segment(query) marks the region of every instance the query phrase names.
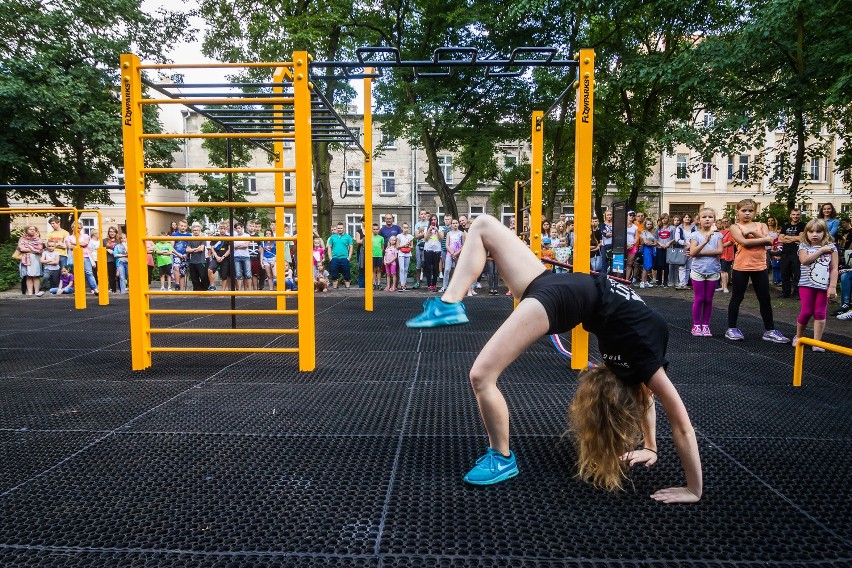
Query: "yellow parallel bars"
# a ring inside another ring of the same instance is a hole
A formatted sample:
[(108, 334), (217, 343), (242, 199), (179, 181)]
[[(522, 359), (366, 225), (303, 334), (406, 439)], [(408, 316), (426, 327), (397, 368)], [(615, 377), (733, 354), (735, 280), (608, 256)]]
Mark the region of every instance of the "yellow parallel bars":
[(794, 360), (793, 386), (800, 387), (802, 383), (804, 346), (809, 345), (819, 347), (829, 351), (840, 353), (848, 356), (852, 356), (852, 348), (850, 348), (805, 337), (799, 338), (795, 347)]
[[(23, 214), (45, 214), (56, 215), (62, 213), (73, 213), (72, 227), (75, 243), (79, 243), (80, 236), (78, 226), (80, 213), (91, 213), (96, 215), (99, 238), (103, 233), (102, 213), (96, 209), (78, 209), (71, 207), (38, 207), (32, 208), (26, 207), (18, 208), (9, 207), (0, 209), (0, 214), (18, 215)], [(74, 291), (75, 309), (81, 310), (86, 308), (86, 290), (87, 282), (85, 276), (84, 254), (81, 246), (75, 246), (72, 252), (72, 266), (83, 267), (82, 271), (74, 270)], [(106, 265), (106, 251), (102, 245), (98, 249), (98, 255), (93, 270), (97, 270), (98, 292), (98, 299), (99, 305), (109, 305), (109, 298), (107, 270)]]
[[(574, 271), (589, 274), (590, 270), (590, 252), (592, 205), (592, 156), (594, 81), (594, 50), (581, 50), (579, 54), (579, 65), (577, 91), (575, 139), (575, 183), (574, 198), (575, 230), (574, 234), (575, 242), (573, 257)], [(588, 365), (589, 345), (588, 333), (580, 325), (572, 330), (572, 353), (571, 364), (573, 369), (583, 369)]]
[[(294, 116), (296, 181), (296, 225), (302, 236), (296, 243), (298, 273), (304, 278), (313, 276), (312, 255), (312, 230), (313, 224), (312, 179), (311, 88), (308, 69), (309, 57), (307, 51), (296, 51), (293, 56)], [(315, 314), (314, 290), (312, 285), (301, 285), (298, 291), (299, 367), (300, 371), (313, 371), (316, 365)]]

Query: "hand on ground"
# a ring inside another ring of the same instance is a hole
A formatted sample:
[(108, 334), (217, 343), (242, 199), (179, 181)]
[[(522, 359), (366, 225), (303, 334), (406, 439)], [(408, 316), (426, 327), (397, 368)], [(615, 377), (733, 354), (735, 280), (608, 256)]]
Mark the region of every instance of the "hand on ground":
[(653, 499), (665, 503), (694, 503), (699, 501), (700, 497), (695, 494), (685, 487), (673, 487), (656, 491), (651, 497)]
[(647, 468), (655, 464), (658, 458), (657, 454), (652, 451), (644, 449), (630, 451), (620, 457), (620, 461), (628, 461), (630, 467), (635, 465), (644, 463)]

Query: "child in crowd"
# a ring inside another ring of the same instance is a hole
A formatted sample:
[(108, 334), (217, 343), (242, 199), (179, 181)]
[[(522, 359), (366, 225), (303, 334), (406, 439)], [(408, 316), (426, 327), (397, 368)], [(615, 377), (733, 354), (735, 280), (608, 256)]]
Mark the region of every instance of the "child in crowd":
[(318, 237), (313, 239), (313, 250), (312, 254), (313, 258), (313, 265), (316, 267), (320, 263), (325, 261), (325, 253), (326, 251), (321, 238)]
[(397, 267), (398, 251), (397, 244), (398, 240), (396, 236), (389, 237), (387, 248), (386, 246), (383, 259), (387, 281), (386, 284), (386, 289), (389, 291), (396, 291), (397, 275)]
[[(646, 219), (640, 237), (643, 245), (642, 249), (643, 261), (640, 288), (648, 288), (653, 287), (653, 270), (655, 261), (657, 242), (654, 223), (651, 219)], [(650, 282), (649, 275), (651, 276)]]
[(285, 261), (285, 290), (290, 291), (297, 291), (297, 282), (294, 276), (293, 271), (289, 263)]
[(693, 292), (694, 298), (692, 310), (693, 325), (692, 330), (692, 335), (710, 337), (712, 334), (709, 326), (711, 318), (713, 298), (720, 275), (721, 268), (720, 259), (722, 252), (722, 235), (716, 230), (715, 221), (715, 210), (708, 208), (703, 208), (698, 212), (699, 222), (699, 229), (690, 235), (689, 242), (690, 257), (693, 259), (690, 276), (693, 282)]
[(763, 340), (778, 343), (787, 343), (791, 341), (775, 329), (769, 287), (765, 247), (772, 244), (773, 239), (768, 234), (768, 229), (765, 224), (753, 221), (757, 203), (748, 198), (737, 203), (736, 223), (730, 227), (731, 236), (736, 244), (737, 250), (733, 265), (733, 274), (730, 282), (734, 288), (728, 310), (728, 329), (724, 335), (729, 340), (740, 341), (745, 339), (744, 335), (736, 326), (740, 307), (750, 279), (759, 303), (765, 331), (762, 336)]
[(126, 235), (121, 234), (119, 238), (119, 243), (114, 246), (113, 251), (113, 255), (115, 259), (117, 280), (119, 292), (123, 294), (127, 293), (128, 271), (128, 256), (127, 239)]
[[(261, 264), (266, 273), (269, 286), (269, 290), (274, 290), (276, 282), (275, 279), (275, 273), (277, 242), (272, 240), (261, 242), (262, 250)], [(264, 237), (274, 237), (272, 229), (267, 229), (264, 233)], [(314, 239), (315, 245), (319, 239)], [(314, 251), (316, 254), (316, 245)]]
[(399, 255), (398, 256), (398, 265), (399, 269), (397, 290), (402, 291), (408, 290), (407, 283), (409, 268), (414, 247), (414, 236), (409, 232), (410, 228), (407, 222), (402, 224), (402, 232), (397, 237)]
[(49, 292), (56, 295), (67, 294), (74, 294), (74, 277), (67, 267), (62, 267), (60, 271), (59, 287), (50, 288)]
[[(157, 241), (154, 246), (154, 250), (155, 262), (159, 272), (161, 285), (159, 291), (171, 291), (172, 255), (177, 254), (174, 250), (171, 243), (167, 241)], [(167, 236), (167, 232), (162, 232), (161, 236)]]
[(379, 224), (373, 224), (372, 229), (371, 244), (372, 242), (372, 255), (373, 259), (372, 263), (373, 271), (373, 288), (376, 290), (380, 289), (381, 285), (381, 278), (383, 262), (384, 237), (379, 234)]
[[(809, 321), (812, 317), (814, 318), (814, 340), (821, 340), (825, 327), (828, 301), (836, 297), (839, 257), (837, 248), (832, 242), (826, 223), (821, 218), (814, 218), (809, 221), (801, 235), (798, 251), (798, 257), (801, 264), (801, 271), (799, 283), (799, 291), (801, 307), (797, 322), (796, 336), (791, 340), (794, 347), (805, 332)], [(824, 348), (812, 346), (812, 351), (823, 352)]]
[(446, 252), (444, 260), (443, 281), (443, 287), (438, 291), (442, 292), (446, 290), (452, 274), (452, 271), (461, 252), (467, 233), (461, 231), (459, 221), (451, 218), (449, 229), (446, 233), (445, 238), (445, 242)]
[(43, 296), (45, 288), (49, 289), (58, 287), (60, 279), (61, 259), (60, 253), (56, 248), (56, 241), (53, 239), (49, 239), (46, 244), (45, 250), (42, 252), (41, 261), (43, 269), (43, 285), (36, 295)]
[(328, 280), (329, 274), (327, 270), (325, 270), (323, 262), (318, 262), (314, 269), (314, 276), (315, 284), (314, 282), (315, 291), (323, 292), (323, 293), (328, 291)]

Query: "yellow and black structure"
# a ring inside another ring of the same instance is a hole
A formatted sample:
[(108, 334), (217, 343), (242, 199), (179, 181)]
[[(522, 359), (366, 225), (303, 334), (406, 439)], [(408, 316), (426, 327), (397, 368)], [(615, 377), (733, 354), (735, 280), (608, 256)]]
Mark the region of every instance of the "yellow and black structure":
[[(219, 352), (298, 353), (300, 371), (312, 371), (316, 365), (313, 286), (304, 285), (297, 291), (276, 290), (262, 291), (151, 291), (147, 283), (146, 243), (161, 240), (198, 240), (193, 237), (160, 236), (148, 234), (145, 211), (150, 208), (175, 206), (174, 202), (146, 201), (145, 176), (164, 173), (227, 174), (256, 173), (274, 173), (275, 200), (270, 202), (178, 202), (183, 207), (217, 207), (229, 209), (262, 208), (274, 210), (276, 231), (271, 241), (295, 244), (298, 274), (311, 275), (313, 271), (311, 258), (313, 216), (311, 143), (318, 140), (359, 144), (332, 106), (312, 85), (309, 72), (310, 56), (305, 52), (294, 52), (292, 61), (272, 63), (171, 64), (143, 65), (134, 54), (124, 54), (121, 58), (122, 125), (125, 155), (125, 171), (130, 292), (130, 321), (132, 368), (139, 371), (152, 365), (152, 352)], [(146, 140), (165, 139), (214, 138), (246, 141), (268, 152), (272, 158), (273, 167), (150, 168), (145, 166), (143, 149)], [(264, 83), (176, 84), (150, 82), (144, 75), (145, 70), (204, 68), (269, 69), (273, 81)], [(143, 105), (182, 104), (219, 125), (220, 133), (145, 133), (141, 119)], [(295, 318), (297, 325), (272, 328), (242, 328), (199, 329), (155, 327), (151, 316), (168, 315), (191, 315), (200, 313), (211, 315), (276, 316)], [(299, 338), (297, 347), (256, 347), (152, 346), (152, 336), (158, 334), (209, 335), (228, 334), (251, 335), (255, 334), (294, 335)], [(231, 310), (156, 309), (151, 305), (155, 296), (231, 296)], [(254, 310), (234, 309), (234, 297), (271, 296), (276, 298), (275, 309)], [(284, 173), (295, 175), (296, 200), (284, 201)], [(284, 210), (292, 210), (298, 237), (284, 236)], [(294, 154), (294, 167), (284, 167), (284, 141), (291, 141)], [(221, 236), (217, 240), (262, 241), (269, 237)], [(162, 98), (144, 98), (143, 85), (160, 94)], [(277, 264), (277, 278), (281, 285), (285, 282), (283, 261)], [(288, 309), (286, 297), (296, 297), (297, 309)]]

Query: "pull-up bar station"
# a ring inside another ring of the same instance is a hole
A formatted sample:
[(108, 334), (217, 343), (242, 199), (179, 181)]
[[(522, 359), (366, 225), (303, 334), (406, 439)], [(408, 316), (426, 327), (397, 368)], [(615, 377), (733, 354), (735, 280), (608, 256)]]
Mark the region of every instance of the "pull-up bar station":
[[(142, 64), (134, 54), (121, 55), (122, 103), (129, 259), (131, 351), (133, 370), (150, 367), (152, 352), (243, 352), (298, 353), (301, 372), (315, 369), (314, 299), (312, 286), (301, 286), (298, 292), (268, 291), (153, 292), (144, 285), (147, 271), (144, 241), (164, 238), (146, 234), (145, 209), (174, 203), (145, 202), (144, 175), (170, 173), (227, 174), (230, 188), (233, 173), (270, 173), (274, 175), (274, 200), (270, 202), (180, 202), (183, 207), (268, 208), (275, 210), (276, 232), (273, 241), (295, 242), (298, 273), (312, 274), (312, 230), (312, 194), (312, 142), (340, 142), (359, 148), (364, 155), (365, 221), (369, 225), (372, 219), (372, 80), (383, 77), (387, 69), (410, 68), (418, 79), (449, 77), (459, 68), (486, 68), (486, 77), (503, 78), (520, 77), (532, 67), (575, 68), (578, 72), (577, 160), (575, 215), (580, 223), (591, 218), (591, 155), (593, 72), (593, 51), (584, 50), (573, 60), (556, 59), (557, 48), (519, 47), (506, 59), (480, 58), (476, 48), (444, 47), (436, 49), (430, 61), (404, 61), (396, 48), (364, 47), (356, 50), (356, 61), (313, 61), (306, 51), (294, 52), (292, 61), (269, 63)], [(210, 314), (298, 316), (298, 326), (275, 329), (204, 329), (204, 334), (286, 334), (298, 336), (298, 347), (263, 348), (215, 347), (152, 347), (151, 336), (158, 333), (189, 333), (188, 329), (151, 328), (151, 315), (198, 314), (198, 310), (152, 310), (149, 298), (162, 295), (231, 296), (231, 309), (205, 312)], [(142, 146), (147, 139), (241, 139), (270, 154), (274, 167), (229, 167), (219, 168), (146, 168)], [(141, 118), (142, 105), (182, 104), (218, 125), (219, 133), (144, 133)], [(364, 137), (362, 143), (313, 83), (314, 81), (363, 79), (364, 83)], [(200, 83), (156, 83), (144, 77), (143, 71), (193, 68), (268, 69), (273, 77), (271, 82)], [(544, 112), (533, 113), (533, 168), (532, 187), (538, 207), (536, 214), (540, 228)], [(235, 310), (234, 301), (239, 296), (274, 296), (277, 302), (275, 310)], [(295, 209), (295, 225), (302, 228), (295, 237), (283, 236), (284, 210)], [(295, 174), (295, 201), (284, 200), (284, 173)], [(292, 142), (294, 167), (284, 167), (284, 142)], [(575, 256), (576, 270), (589, 270), (588, 246), (585, 246), (585, 265), (581, 254)], [(573, 364), (585, 363), (584, 351), (578, 347), (576, 329)], [(373, 310), (373, 290), (365, 287), (365, 311)], [(142, 85), (160, 94), (164, 98), (142, 98)], [(286, 296), (297, 296), (298, 310), (287, 310)], [(283, 263), (276, 264), (278, 282), (285, 282)], [(365, 255), (365, 272), (372, 272), (372, 256)], [(577, 249), (582, 250), (582, 237), (577, 236)]]

